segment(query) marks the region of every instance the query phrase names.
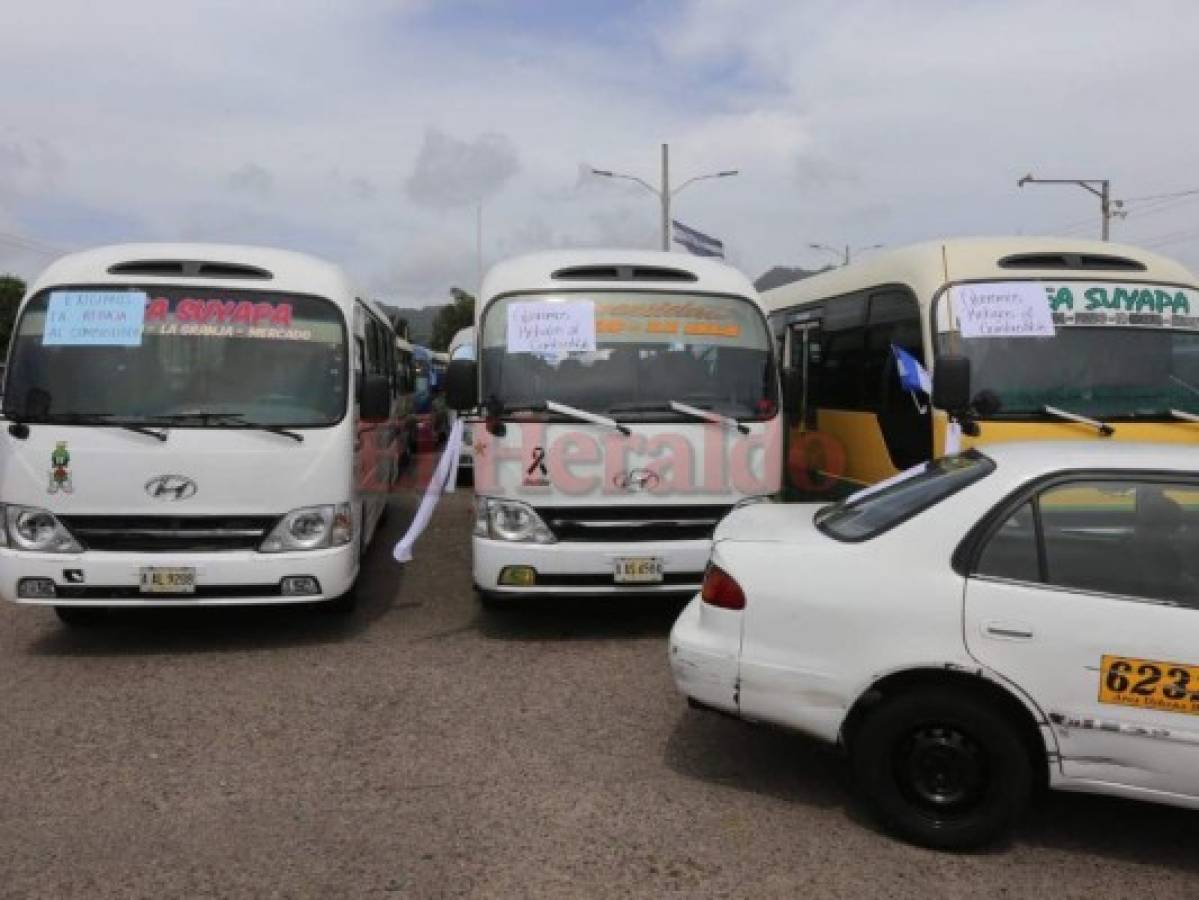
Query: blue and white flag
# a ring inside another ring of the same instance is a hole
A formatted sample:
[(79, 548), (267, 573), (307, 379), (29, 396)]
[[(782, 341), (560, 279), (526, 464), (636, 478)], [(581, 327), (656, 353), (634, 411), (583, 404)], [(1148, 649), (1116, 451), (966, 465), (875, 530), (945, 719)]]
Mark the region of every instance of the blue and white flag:
[(694, 255), (724, 259), (724, 246), (722, 241), (691, 228), (676, 220), (672, 220), (673, 240)]
[(901, 386), (904, 390), (914, 393), (923, 393), (931, 396), (932, 388), (930, 375), (921, 363), (912, 354), (893, 344), (891, 348), (895, 358)]

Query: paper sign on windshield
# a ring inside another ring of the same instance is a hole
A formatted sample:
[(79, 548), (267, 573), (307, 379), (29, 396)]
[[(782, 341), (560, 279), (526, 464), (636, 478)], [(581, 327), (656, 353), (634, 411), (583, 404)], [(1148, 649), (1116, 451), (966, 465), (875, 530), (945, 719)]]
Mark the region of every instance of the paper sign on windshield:
[(50, 296), (44, 327), (42, 343), (46, 345), (75, 346), (141, 346), (147, 295), (143, 292), (119, 291), (53, 291)]
[(595, 309), (591, 299), (559, 302), (537, 301), (511, 302), (507, 308), (507, 348), (509, 352), (556, 353), (595, 351), (596, 346)]
[(1038, 282), (1001, 282), (953, 287), (954, 306), (957, 312), (960, 332), (963, 338), (1054, 336), (1055, 330), (1049, 303), (1044, 286)]

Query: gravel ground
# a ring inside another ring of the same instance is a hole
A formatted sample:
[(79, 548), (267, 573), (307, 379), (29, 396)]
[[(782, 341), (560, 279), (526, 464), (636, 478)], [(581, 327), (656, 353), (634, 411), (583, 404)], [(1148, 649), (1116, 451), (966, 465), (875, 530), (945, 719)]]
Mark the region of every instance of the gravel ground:
[(690, 710), (672, 689), (664, 642), (680, 603), (550, 604), (494, 613), (481, 611), (470, 592), (467, 491), (447, 497), (407, 567), (392, 564), (389, 548), (412, 510), (399, 500), (366, 565), (361, 607), (347, 620), (308, 609), (136, 612), (93, 630), (67, 630), (50, 611), (0, 606), (0, 889), (4, 896), (586, 896), (905, 897), (910, 896), (1199, 897), (1199, 813), (1093, 797), (1052, 795), (1036, 810), (1008, 848), (982, 855), (943, 856), (900, 844), (877, 832), (853, 803), (837, 753), (804, 738)]

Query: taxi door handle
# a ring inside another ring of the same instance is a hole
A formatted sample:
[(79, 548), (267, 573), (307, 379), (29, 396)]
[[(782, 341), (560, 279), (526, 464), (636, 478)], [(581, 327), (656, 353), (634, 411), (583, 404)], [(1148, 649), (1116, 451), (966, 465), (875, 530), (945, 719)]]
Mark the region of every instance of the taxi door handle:
[(1034, 636), (1033, 629), (1027, 624), (1018, 622), (990, 621), (984, 623), (982, 629), (985, 636), (1006, 640), (1031, 640)]

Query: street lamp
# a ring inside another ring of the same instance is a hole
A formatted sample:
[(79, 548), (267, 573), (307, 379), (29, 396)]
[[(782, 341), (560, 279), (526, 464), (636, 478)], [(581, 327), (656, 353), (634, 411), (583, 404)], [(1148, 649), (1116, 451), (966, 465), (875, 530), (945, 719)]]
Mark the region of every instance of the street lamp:
[(824, 244), (810, 243), (808, 246), (812, 249), (820, 250), (830, 252), (842, 260), (842, 266), (848, 266), (851, 258), (851, 252), (855, 252), (859, 253), (875, 249), (880, 249), (885, 245), (877, 244), (853, 248), (847, 244), (842, 250)]
[(1022, 188), (1028, 183), (1051, 184), (1071, 184), (1079, 186), (1100, 198), (1101, 206), (1101, 236), (1103, 241), (1109, 241), (1110, 223), (1113, 214), (1112, 207), (1121, 208), (1124, 202), (1119, 200), (1110, 201), (1110, 181), (1106, 179), (1044, 179), (1036, 178), (1030, 173), (1021, 178), (1017, 182), (1017, 187)]
[(671, 200), (675, 195), (694, 182), (709, 179), (732, 177), (739, 174), (739, 170), (727, 170), (691, 177), (676, 187), (671, 188), (669, 178), (669, 144), (661, 144), (661, 186), (656, 188), (639, 177), (591, 167), (592, 174), (609, 178), (632, 181), (642, 186), (659, 198), (662, 218), (661, 229), (662, 247), (663, 251), (669, 251), (671, 243)]

